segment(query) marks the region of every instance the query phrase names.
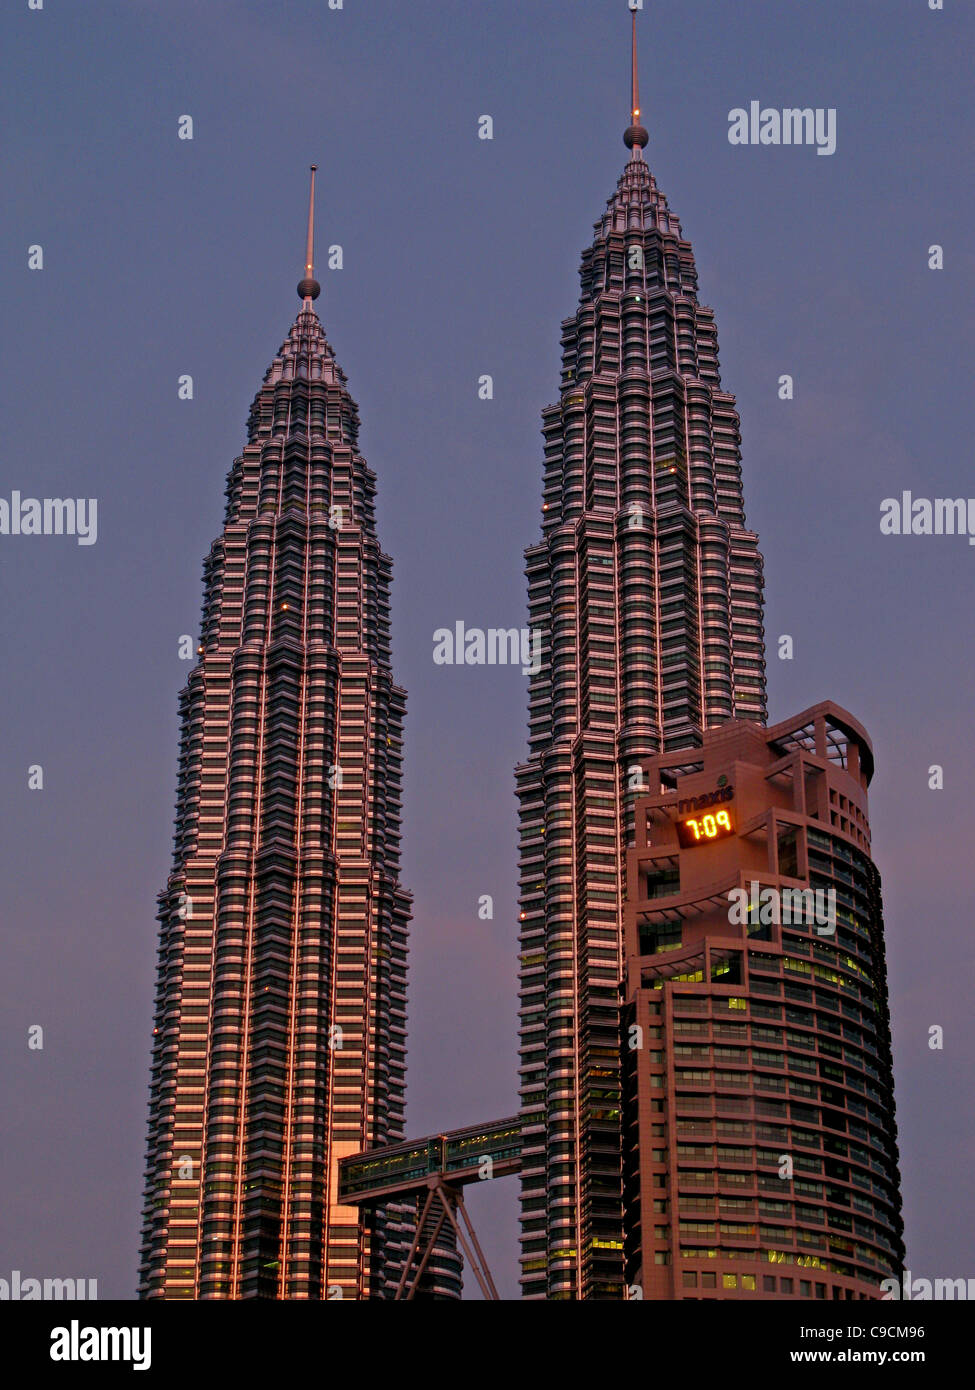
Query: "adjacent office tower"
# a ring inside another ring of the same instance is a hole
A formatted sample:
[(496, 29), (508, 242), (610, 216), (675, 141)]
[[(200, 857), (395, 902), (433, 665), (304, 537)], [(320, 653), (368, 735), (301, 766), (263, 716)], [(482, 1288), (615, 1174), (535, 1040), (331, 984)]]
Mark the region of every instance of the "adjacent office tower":
[(625, 1286), (647, 1298), (879, 1298), (882, 1279), (900, 1276), (903, 1248), (880, 880), (870, 855), (867, 787), (874, 771), (868, 735), (852, 716), (829, 701), (766, 729), (751, 721), (731, 721), (705, 733), (702, 749), (659, 755), (644, 764), (646, 791), (637, 804), (636, 846), (628, 850), (623, 1031)]
[(159, 903), (160, 932), (140, 1293), (151, 1298), (247, 1298), (384, 1297), (402, 1235), (396, 1212), (369, 1214), (337, 1203), (337, 1159), (401, 1136), (404, 1104), (406, 956), (410, 898), (399, 883), (401, 771), (405, 695), (390, 671), (390, 563), (375, 534), (375, 477), (358, 451), (358, 411), (312, 304), (320, 292), (312, 266), (313, 169), (305, 275), (298, 287), (301, 308), (252, 405), (245, 448), (229, 470), (224, 530), (207, 557), (199, 658), (182, 693), (178, 794), (173, 868)]
[[(526, 550), (530, 623), (542, 633), (544, 661), (530, 684), (529, 753), (516, 773), (520, 810), (522, 1225), (521, 1275), (524, 1297), (566, 1299), (675, 1296), (645, 1277), (646, 1264), (672, 1256), (662, 1237), (647, 1257), (640, 1244), (639, 1173), (644, 1175), (643, 1238), (653, 1229), (655, 1205), (670, 1198), (640, 1167), (650, 1154), (633, 1153), (634, 1131), (662, 1152), (669, 1115), (650, 1113), (647, 1080), (638, 1120), (623, 1108), (638, 1097), (620, 1017), (642, 980), (638, 961), (647, 933), (624, 940), (623, 917), (645, 894), (647, 879), (627, 880), (627, 850), (646, 834), (647, 798), (697, 770), (708, 731), (727, 724), (761, 731), (766, 718), (762, 560), (743, 513), (739, 423), (734, 397), (721, 387), (714, 314), (699, 302), (692, 250), (641, 154), (649, 138), (640, 121), (634, 19), (632, 118), (624, 137), (631, 156), (582, 259), (580, 306), (563, 325), (561, 396), (543, 413), (544, 475), (541, 541)], [(877, 888), (863, 866), (854, 871), (870, 881), (869, 956), (875, 989), (884, 992)], [(871, 1057), (883, 1073), (880, 1090), (890, 1100), (885, 995)], [(681, 876), (673, 850), (652, 886), (654, 896), (680, 895)], [(824, 846), (799, 831), (798, 861), (808, 869)], [(838, 790), (865, 815), (863, 788)], [(723, 863), (725, 887), (740, 882)], [(660, 950), (684, 939), (660, 937)], [(624, 1192), (624, 1143), (630, 1147)], [(709, 1247), (704, 1229), (694, 1249)], [(841, 848), (838, 875), (848, 870)], [(707, 1167), (702, 1144), (696, 1167)]]

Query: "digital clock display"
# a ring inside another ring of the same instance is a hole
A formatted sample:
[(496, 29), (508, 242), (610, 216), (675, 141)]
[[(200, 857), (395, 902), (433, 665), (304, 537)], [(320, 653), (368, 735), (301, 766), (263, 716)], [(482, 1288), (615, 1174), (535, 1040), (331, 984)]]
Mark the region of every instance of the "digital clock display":
[(690, 847), (712, 842), (718, 839), (734, 834), (734, 826), (730, 812), (726, 809), (700, 812), (692, 817), (686, 817), (677, 821), (677, 829), (679, 844), (683, 847)]

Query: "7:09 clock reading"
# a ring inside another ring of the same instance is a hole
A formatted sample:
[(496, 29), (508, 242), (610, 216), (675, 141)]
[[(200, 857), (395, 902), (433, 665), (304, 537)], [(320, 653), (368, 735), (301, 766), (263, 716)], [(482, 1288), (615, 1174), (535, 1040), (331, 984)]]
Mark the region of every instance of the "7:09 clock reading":
[(713, 812), (705, 813), (692, 818), (686, 818), (677, 822), (678, 841), (682, 847), (689, 847), (714, 841), (734, 833), (734, 826), (729, 812), (724, 809)]

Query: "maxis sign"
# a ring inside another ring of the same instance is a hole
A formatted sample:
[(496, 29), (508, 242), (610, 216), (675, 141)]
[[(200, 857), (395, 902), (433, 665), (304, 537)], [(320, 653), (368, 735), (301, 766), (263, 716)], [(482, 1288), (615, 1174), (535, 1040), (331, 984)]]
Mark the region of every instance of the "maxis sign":
[(677, 804), (678, 819), (676, 825), (679, 844), (684, 848), (705, 844), (735, 834), (735, 825), (731, 804), (734, 799), (734, 786), (727, 785), (696, 797), (680, 799)]

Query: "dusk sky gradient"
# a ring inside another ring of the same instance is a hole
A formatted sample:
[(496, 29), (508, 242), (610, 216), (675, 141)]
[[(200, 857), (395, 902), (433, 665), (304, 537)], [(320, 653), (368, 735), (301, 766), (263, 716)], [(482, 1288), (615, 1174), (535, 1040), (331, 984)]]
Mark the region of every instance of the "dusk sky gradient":
[[(0, 495), (98, 497), (98, 541), (0, 535), (0, 806), (0, 1275), (97, 1277), (100, 1298), (135, 1296), (156, 946), (155, 899), (169, 871), (177, 759), (178, 637), (199, 631), (202, 560), (223, 525), (223, 486), (261, 379), (299, 309), (309, 163), (318, 163), (318, 311), (362, 413), (361, 449), (378, 478), (378, 539), (393, 559), (394, 676), (407, 688), (404, 885), (413, 891), (408, 1130), (416, 1136), (516, 1111), (516, 813), (513, 768), (526, 749), (527, 682), (517, 668), (434, 666), (432, 633), (440, 626), (522, 627), (527, 621), (522, 551), (540, 535), (541, 408), (558, 397), (560, 324), (578, 302), (578, 259), (627, 159), (629, 24), (626, 0), (351, 0), (335, 12), (321, 0), (90, 0), (29, 11), (25, 0), (0, 15), (3, 218), (0, 287)], [(695, 252), (702, 301), (716, 310), (722, 379), (742, 415), (745, 512), (765, 555), (770, 723), (831, 697), (872, 735), (878, 769), (869, 795), (874, 854), (883, 878), (908, 1266), (917, 1277), (973, 1277), (973, 915), (975, 551), (962, 537), (882, 537), (879, 505), (886, 496), (974, 496), (971, 419), (975, 277), (971, 67), (975, 6), (952, 0), (933, 13), (925, 0), (648, 0), (638, 20), (646, 158)], [(765, 106), (836, 107), (837, 151), (730, 146), (727, 113), (755, 99)], [(469, 1205), (503, 1296), (517, 1297), (515, 1179), (471, 1192)], [(325, 247), (343, 245), (344, 270), (326, 270)], [(780, 374), (795, 376), (795, 401), (777, 399)], [(176, 400), (180, 374), (194, 376), (195, 400)], [(43, 244), (44, 270), (27, 270), (27, 246)], [(494, 116), (494, 142), (476, 139), (481, 114)], [(480, 374), (494, 376), (495, 400), (477, 400)], [(44, 765), (44, 791), (26, 789), (32, 763)], [(930, 244), (944, 246), (945, 270), (928, 270)], [(944, 765), (945, 790), (928, 790), (930, 765)], [(778, 660), (777, 638), (792, 635), (796, 659)], [(194, 117), (193, 142), (176, 139), (182, 113)], [(44, 1026), (44, 1051), (27, 1050), (32, 1024)], [(477, 919), (482, 894), (494, 896), (494, 921)], [(928, 1049), (931, 1026), (944, 1028), (944, 1050)]]

